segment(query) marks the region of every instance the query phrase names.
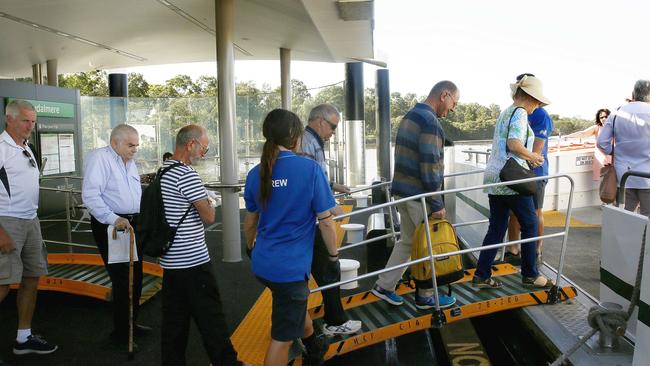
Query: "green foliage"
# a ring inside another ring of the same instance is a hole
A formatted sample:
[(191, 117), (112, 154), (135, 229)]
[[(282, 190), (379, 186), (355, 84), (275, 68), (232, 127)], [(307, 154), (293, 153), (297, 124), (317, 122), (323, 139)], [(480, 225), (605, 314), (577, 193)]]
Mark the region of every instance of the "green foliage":
[(59, 75), (59, 86), (66, 88), (75, 88), (80, 90), (80, 94), (84, 96), (95, 96), (104, 97), (109, 95), (108, 88), (107, 75), (105, 71), (95, 70), (93, 71), (63, 75)]
[[(159, 128), (169, 131), (172, 136), (181, 127), (189, 123), (205, 124), (214, 138), (218, 135), (216, 98), (218, 90), (217, 78), (213, 76), (201, 76), (195, 82), (187, 75), (177, 75), (162, 84), (149, 84), (141, 74), (134, 73), (128, 75), (129, 91), (129, 110), (141, 110), (140, 114), (149, 116), (149, 123), (167, 123)], [(263, 140), (261, 124), (266, 114), (273, 109), (281, 107), (280, 87), (272, 88), (268, 85), (257, 86), (253, 81), (236, 83), (236, 105), (238, 149), (243, 153), (257, 150)], [(448, 139), (455, 140), (492, 139), (496, 119), (501, 111), (498, 105), (483, 106), (476, 103), (458, 104), (455, 111), (441, 121)], [(302, 81), (293, 79), (291, 83), (292, 87), (292, 110), (306, 123), (310, 110), (315, 106), (322, 103), (331, 103), (343, 113), (345, 105), (344, 89), (341, 83), (314, 90), (309, 90)], [(83, 96), (108, 96), (107, 75), (103, 70), (58, 76), (61, 87), (78, 88)], [(405, 114), (419, 101), (425, 99), (413, 93), (392, 92), (390, 96), (391, 135), (393, 140), (400, 122)], [(376, 105), (374, 88), (365, 88), (364, 94), (366, 138), (376, 137)], [(555, 134), (560, 133), (565, 135), (588, 127), (592, 122), (577, 118), (562, 118), (557, 115), (551, 115), (555, 124)], [(138, 97), (155, 99), (149, 102), (133, 100)], [(94, 126), (104, 126), (107, 121), (93, 121)], [(173, 141), (173, 136), (162, 138)]]
[(366, 88), (364, 91), (364, 117), (365, 123), (366, 139), (376, 138), (376, 96), (374, 88)]
[(552, 114), (550, 115), (554, 122), (554, 134), (566, 135), (578, 131), (580, 131), (590, 126), (595, 122), (574, 117), (559, 117), (559, 115)]
[(469, 103), (467, 104), (460, 104), (456, 107), (455, 111), (450, 113), (442, 122), (445, 129), (446, 137), (450, 140), (454, 141), (461, 140), (472, 140), (491, 139), (493, 135), (497, 117), (501, 112), (499, 106), (493, 104), (488, 107), (483, 106), (477, 103)]
[(128, 93), (129, 97), (147, 97), (149, 94), (149, 90), (150, 86), (148, 82), (144, 78), (142, 74), (136, 73), (129, 73), (128, 76)]

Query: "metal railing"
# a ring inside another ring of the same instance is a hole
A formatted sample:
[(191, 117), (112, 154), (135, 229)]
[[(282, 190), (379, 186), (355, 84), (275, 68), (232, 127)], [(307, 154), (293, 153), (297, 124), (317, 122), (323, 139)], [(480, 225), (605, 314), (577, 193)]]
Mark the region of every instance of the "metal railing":
[[(76, 223), (77, 227), (81, 224), (90, 224), (90, 221), (72, 218), (71, 212), (74, 212), (75, 205), (72, 204), (74, 193), (79, 195), (83, 192), (70, 185), (70, 180), (75, 180), (82, 181), (84, 177), (74, 176), (43, 176), (40, 181), (49, 180), (63, 180), (63, 188), (47, 187), (38, 187), (41, 191), (61, 193), (65, 193), (65, 218), (58, 218), (38, 219), (42, 223), (65, 223), (67, 235), (67, 242), (46, 239), (42, 240), (47, 244), (63, 245), (68, 247), (69, 252), (72, 252), (72, 247), (96, 249), (96, 246), (73, 242), (72, 237), (73, 229), (71, 224)], [(221, 189), (231, 189), (236, 192), (241, 191), (245, 183), (229, 184), (223, 184), (219, 182), (210, 182), (203, 185), (206, 189), (214, 191)], [(215, 228), (217, 224), (216, 223), (205, 229), (208, 231), (221, 231)]]
[[(374, 211), (407, 202), (419, 200), (422, 206), (424, 217), (426, 217), (427, 207), (426, 198), (482, 189), (550, 179), (566, 178), (571, 185), (564, 228), (561, 232), (512, 241), (472, 248), (440, 254), (433, 254), (430, 230), (425, 230), (429, 256), (406, 262), (402, 264), (389, 267), (323, 286), (311, 290), (312, 293), (340, 286), (344, 284), (377, 276), (384, 273), (404, 268), (422, 262), (429, 261), (431, 266), (433, 287), (436, 305), (436, 312), (440, 314), (439, 296), (435, 272), (435, 260), (453, 255), (459, 255), (493, 249), (498, 249), (509, 245), (531, 243), (541, 239), (548, 239), (562, 236), (562, 245), (559, 264), (557, 270), (556, 285), (551, 289), (549, 298), (551, 303), (557, 302), (559, 294), (558, 287), (561, 281), (569, 229), (575, 184), (572, 178), (566, 174), (549, 175), (512, 181), (486, 184), (427, 193), (392, 201), (337, 216), (333, 220), (339, 220), (357, 215)], [(372, 241), (366, 241), (362, 244), (358, 243), (352, 245), (357, 246), (367, 244)], [(339, 249), (339, 252), (353, 246), (349, 245)], [(473, 224), (485, 222), (487, 220), (481, 220), (470, 223)]]
[[(83, 180), (83, 178), (78, 176), (42, 176), (39, 181), (54, 180), (59, 180), (63, 179), (65, 188), (40, 187), (40, 190), (45, 191), (58, 192), (62, 192), (66, 193), (65, 198), (65, 219), (44, 219), (38, 220), (43, 223), (52, 222), (65, 222), (67, 231), (67, 238), (69, 246), (69, 251), (72, 252), (72, 246), (84, 247), (88, 247), (87, 245), (72, 242), (72, 222), (81, 223), (87, 223), (83, 221), (70, 218), (71, 208), (72, 194), (81, 194), (81, 190), (75, 189), (70, 184), (70, 180)], [(48, 240), (43, 239), (44, 243), (59, 244), (63, 244), (63, 242)]]
[[(390, 233), (379, 236), (340, 248), (339, 251), (344, 250), (348, 250), (355, 247), (378, 241), (385, 239), (390, 238), (395, 242), (400, 234), (399, 232), (395, 231), (395, 220), (396, 214), (394, 207), (389, 207), (388, 211), (389, 215)], [(380, 188), (384, 191), (386, 202), (390, 202), (393, 201), (392, 197), (390, 193), (390, 187), (393, 181), (386, 181), (384, 182), (379, 182), (366, 187), (360, 187), (350, 190), (350, 192), (336, 194), (334, 198), (338, 198), (364, 191)], [(450, 173), (443, 175), (443, 179), (461, 176), (483, 173), (484, 169), (473, 170), (460, 172)], [(479, 222), (487, 222), (487, 220), (482, 220)], [(463, 226), (462, 223), (456, 226)], [(383, 209), (377, 209), (380, 210), (383, 212)]]
[(627, 171), (622, 175), (621, 180), (617, 194), (617, 205), (624, 205), (625, 193), (625, 186), (627, 181), (630, 176), (637, 177), (646, 178), (650, 178), (650, 172), (646, 172), (630, 170), (631, 171)]
[(472, 156), (474, 156), (475, 164), (479, 164), (480, 163), (479, 158), (479, 156), (485, 156), (485, 160), (483, 163), (487, 164), (487, 162), (491, 154), (491, 149), (487, 149), (486, 151), (475, 150), (469, 149), (465, 150), (461, 150), (461, 153), (467, 153), (469, 157), (465, 160), (467, 161), (471, 161), (472, 160)]

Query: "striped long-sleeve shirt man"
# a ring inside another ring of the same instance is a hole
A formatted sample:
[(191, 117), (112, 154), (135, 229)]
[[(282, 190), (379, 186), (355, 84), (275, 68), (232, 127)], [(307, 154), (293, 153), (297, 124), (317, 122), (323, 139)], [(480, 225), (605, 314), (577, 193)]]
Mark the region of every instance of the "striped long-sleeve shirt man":
[[(439, 118), (443, 118), (456, 107), (460, 95), (457, 87), (451, 81), (442, 81), (434, 85), (425, 102), (416, 104), (403, 118), (397, 132), (395, 148), (395, 162), (392, 186), (392, 193), (396, 200), (425, 193), (439, 191), (442, 187), (444, 171), (444, 145), (445, 137)], [(400, 214), (400, 240), (396, 243), (386, 266), (387, 268), (402, 264), (410, 259), (413, 235), (417, 226), (429, 215), (433, 218), (445, 218), (446, 213), (441, 195), (427, 198), (429, 211), (425, 214), (419, 200), (411, 200), (397, 204), (397, 208)], [(406, 269), (400, 269), (381, 274), (372, 290), (372, 293), (393, 305), (401, 305), (404, 299), (393, 291)], [(434, 308), (435, 302), (431, 281), (416, 281), (415, 306), (423, 310)], [(441, 307), (451, 306), (456, 300), (452, 297), (441, 294), (439, 298)]]
[[(444, 172), (444, 132), (435, 112), (428, 104), (419, 103), (407, 113), (401, 122), (397, 133), (395, 147), (395, 163), (392, 190), (393, 195), (401, 197), (407, 197), (429, 192), (437, 191), (441, 188)], [(442, 209), (444, 205), (441, 196), (427, 199), (432, 213)]]

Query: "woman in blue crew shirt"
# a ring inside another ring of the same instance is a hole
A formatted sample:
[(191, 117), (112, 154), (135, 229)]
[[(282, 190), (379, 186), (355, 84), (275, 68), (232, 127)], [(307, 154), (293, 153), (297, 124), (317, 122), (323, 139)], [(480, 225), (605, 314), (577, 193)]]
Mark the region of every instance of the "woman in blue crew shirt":
[(252, 250), (252, 269), (257, 278), (271, 291), (273, 298), (271, 340), (265, 358), (265, 365), (287, 365), (289, 348), (295, 339), (301, 338), (307, 350), (307, 364), (320, 364), (325, 351), (324, 347), (314, 333), (312, 322), (307, 312), (308, 285), (313, 251), (313, 241), (317, 219), (330, 256), (333, 271), (337, 270), (339, 265), (335, 240), (335, 227), (330, 211), (336, 204), (321, 168), (315, 161), (298, 156), (294, 153), (302, 133), (302, 123), (294, 113), (281, 109), (275, 109), (268, 114), (263, 123), (263, 134), (266, 139), (261, 158), (261, 162), (248, 173), (244, 195), (247, 213), (243, 222), (248, 251)]

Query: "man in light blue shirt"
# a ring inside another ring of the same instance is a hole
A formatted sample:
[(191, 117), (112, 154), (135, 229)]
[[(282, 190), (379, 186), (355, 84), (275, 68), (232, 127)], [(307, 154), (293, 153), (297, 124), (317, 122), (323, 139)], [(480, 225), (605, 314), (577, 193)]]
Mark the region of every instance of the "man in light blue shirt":
[[(646, 172), (650, 171), (650, 80), (638, 80), (635, 84), (632, 95), (632, 101), (612, 113), (605, 122), (597, 139), (597, 147), (605, 154), (613, 154), (613, 162), (617, 175), (617, 180), (620, 184), (622, 176), (626, 171), (631, 170)], [(631, 177), (626, 181), (625, 192), (625, 210), (634, 211), (640, 206), (640, 214), (650, 217), (650, 179), (638, 177)]]
[[(82, 199), (91, 216), (91, 228), (96, 243), (112, 282), (113, 316), (114, 327), (111, 337), (112, 342), (123, 345), (128, 342), (128, 322), (129, 308), (128, 291), (129, 283), (128, 279), (129, 263), (108, 264), (108, 244), (107, 227), (112, 224), (117, 230), (133, 230), (140, 209), (141, 189), (140, 175), (133, 159), (139, 145), (138, 131), (130, 125), (120, 124), (111, 131), (110, 145), (91, 151), (85, 159), (82, 192)], [(142, 260), (134, 262), (133, 293), (133, 304), (134, 320), (137, 316), (142, 284)], [(151, 328), (135, 324), (134, 329), (136, 336), (149, 332)], [(141, 248), (137, 246), (138, 258), (142, 258)]]
[[(339, 111), (332, 104), (320, 104), (312, 109), (310, 113), (307, 126), (302, 134), (301, 149), (304, 156), (318, 163), (326, 178), (328, 177), (328, 169), (324, 151), (324, 143), (333, 136), (340, 122)], [(348, 319), (341, 301), (341, 292), (339, 286), (321, 292), (324, 305), (324, 322), (323, 329), (324, 333), (330, 336), (338, 334), (351, 334), (357, 332), (362, 326), (361, 321)], [(327, 248), (319, 227), (317, 224), (315, 236), (311, 272), (319, 286), (321, 286), (340, 281), (340, 271), (331, 274)], [(328, 190), (346, 193), (351, 192), (347, 186), (330, 181)], [(341, 208), (337, 206), (332, 211), (333, 215), (343, 214)]]

